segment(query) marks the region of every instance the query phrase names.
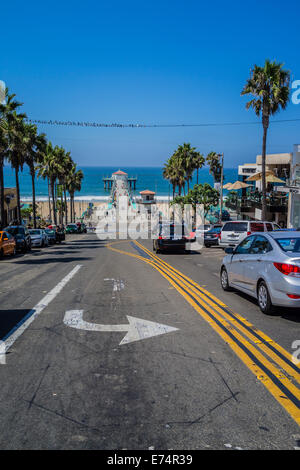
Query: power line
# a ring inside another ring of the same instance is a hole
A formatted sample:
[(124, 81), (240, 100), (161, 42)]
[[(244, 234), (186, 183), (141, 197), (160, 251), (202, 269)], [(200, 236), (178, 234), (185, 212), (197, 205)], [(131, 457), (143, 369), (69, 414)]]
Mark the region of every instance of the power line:
[[(111, 123), (83, 122), (85, 121), (70, 121), (48, 120), (43, 120), (27, 119), (27, 122), (34, 124), (50, 125), (55, 126), (85, 127), (104, 128), (163, 128), (198, 127), (219, 127), (232, 126), (255, 125), (259, 125), (262, 123), (260, 121), (252, 122), (236, 122), (210, 123), (188, 124), (139, 124), (141, 123), (133, 124)], [(271, 121), (271, 123), (279, 123), (296, 122), (300, 122), (300, 117), (295, 119), (277, 120)]]

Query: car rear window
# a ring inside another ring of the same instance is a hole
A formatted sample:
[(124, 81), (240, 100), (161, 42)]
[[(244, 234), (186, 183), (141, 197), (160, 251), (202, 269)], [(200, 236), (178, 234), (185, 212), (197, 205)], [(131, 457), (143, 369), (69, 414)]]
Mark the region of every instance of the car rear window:
[(250, 224), (250, 228), (251, 232), (264, 232), (264, 225), (263, 223), (255, 222), (251, 222)]
[(283, 251), (286, 252), (300, 253), (300, 237), (296, 237), (290, 238), (292, 237), (288, 238), (275, 239), (278, 244)]
[(187, 230), (185, 226), (180, 224), (169, 224), (167, 225), (163, 225), (161, 228), (161, 234), (164, 235), (180, 235), (180, 236), (187, 232)]
[(224, 224), (222, 231), (229, 232), (247, 232), (247, 222), (232, 222)]
[(29, 231), (30, 235), (40, 235), (41, 233), (41, 231), (39, 230), (31, 230)]

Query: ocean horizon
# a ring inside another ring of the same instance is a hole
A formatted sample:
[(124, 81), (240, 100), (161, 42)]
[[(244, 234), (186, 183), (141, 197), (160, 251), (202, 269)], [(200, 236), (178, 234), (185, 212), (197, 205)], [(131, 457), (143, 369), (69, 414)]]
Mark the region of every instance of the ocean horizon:
[[(84, 172), (84, 178), (82, 182), (82, 188), (80, 192), (75, 194), (75, 199), (84, 201), (93, 200), (106, 201), (109, 197), (110, 193), (108, 190), (104, 190), (102, 178), (109, 176), (116, 171), (120, 169), (128, 173), (129, 177), (137, 177), (136, 191), (133, 191), (133, 195), (139, 195), (140, 191), (147, 189), (154, 191), (158, 200), (166, 200), (172, 196), (172, 187), (167, 180), (163, 179), (162, 173), (163, 167), (148, 167), (126, 166), (122, 167), (118, 166), (77, 166)], [(23, 172), (19, 173), (21, 198), (24, 202), (32, 200), (31, 183), (31, 176), (27, 167), (24, 167)], [(48, 183), (41, 178), (36, 178), (36, 197), (37, 201), (46, 201), (48, 197)], [(15, 177), (14, 170), (10, 167), (4, 166), (4, 183), (5, 187), (15, 187)], [(238, 172), (236, 168), (224, 168), (224, 183), (235, 182), (238, 177)], [(214, 182), (207, 166), (199, 170), (199, 183), (208, 183), (212, 185)], [(196, 171), (190, 186), (196, 184), (197, 180)], [(227, 190), (224, 190), (225, 195)]]

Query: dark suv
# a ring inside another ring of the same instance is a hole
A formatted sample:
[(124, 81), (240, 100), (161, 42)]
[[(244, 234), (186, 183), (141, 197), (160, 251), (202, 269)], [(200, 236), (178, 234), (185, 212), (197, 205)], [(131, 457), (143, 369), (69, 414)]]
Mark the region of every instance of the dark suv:
[(17, 225), (19, 226), (10, 226), (5, 228), (4, 230), (9, 233), (15, 238), (16, 244), (16, 249), (20, 251), (25, 252), (31, 250), (31, 238), (29, 232), (27, 228), (21, 225)]

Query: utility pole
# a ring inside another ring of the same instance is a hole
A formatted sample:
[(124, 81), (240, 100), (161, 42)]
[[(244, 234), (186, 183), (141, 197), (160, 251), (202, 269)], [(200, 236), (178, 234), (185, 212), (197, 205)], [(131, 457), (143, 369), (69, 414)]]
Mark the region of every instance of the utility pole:
[(224, 172), (224, 153), (220, 154), (219, 157), (221, 157), (221, 179), (220, 196), (220, 211), (219, 216), (220, 222), (222, 222), (222, 218), (223, 202), (223, 190)]

